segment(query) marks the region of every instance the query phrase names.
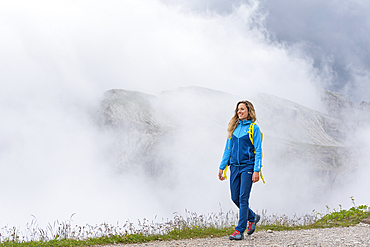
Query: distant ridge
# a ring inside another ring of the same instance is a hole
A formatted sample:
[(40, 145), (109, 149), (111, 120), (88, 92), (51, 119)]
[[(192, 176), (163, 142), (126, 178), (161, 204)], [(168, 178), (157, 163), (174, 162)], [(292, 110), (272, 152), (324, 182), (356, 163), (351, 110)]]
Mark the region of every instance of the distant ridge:
[[(113, 129), (117, 132), (116, 141), (112, 146), (119, 154), (116, 161), (117, 170), (122, 171), (126, 167), (132, 164), (143, 165), (150, 168), (151, 174), (162, 170), (164, 163), (168, 166), (170, 162), (162, 162), (165, 157), (159, 155), (160, 143), (169, 143), (172, 135), (178, 131), (179, 126), (189, 126), (206, 129), (212, 126), (221, 132), (225, 131), (228, 122), (232, 115), (236, 103), (240, 97), (223, 92), (200, 87), (186, 87), (171, 91), (166, 91), (157, 96), (120, 89), (113, 89), (105, 92), (105, 99), (102, 103), (102, 110), (107, 128)], [(262, 94), (251, 100), (254, 104), (256, 109), (258, 122), (265, 134), (264, 151), (267, 160), (275, 165), (286, 167), (304, 166), (309, 168), (321, 178), (321, 182), (333, 186), (341, 175), (356, 168), (356, 155), (346, 141), (347, 133), (365, 119), (370, 119), (370, 108), (366, 102), (357, 107), (348, 99), (340, 94), (327, 91), (323, 91), (322, 98), (325, 113), (310, 109), (294, 102), (270, 95)], [(192, 134), (192, 129), (188, 129), (190, 139)], [(350, 117), (350, 121), (345, 117)]]

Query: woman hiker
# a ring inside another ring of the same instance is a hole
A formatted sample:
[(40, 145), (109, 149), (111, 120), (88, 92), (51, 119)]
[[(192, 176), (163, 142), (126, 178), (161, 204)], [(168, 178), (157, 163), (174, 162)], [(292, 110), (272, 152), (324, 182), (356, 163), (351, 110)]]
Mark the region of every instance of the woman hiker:
[[(218, 176), (221, 181), (226, 180), (223, 176), (223, 172), (227, 165), (230, 164), (230, 182), (231, 196), (232, 200), (239, 209), (239, 222), (234, 232), (229, 237), (230, 240), (240, 240), (244, 239), (244, 233), (248, 224), (247, 234), (251, 235), (255, 230), (257, 222), (260, 220), (260, 216), (252, 211), (249, 206), (249, 200), (252, 184), (259, 181), (259, 174), (261, 167), (261, 133), (258, 125), (254, 124), (254, 131), (249, 135), (251, 124), (256, 121), (256, 116), (254, 107), (250, 101), (241, 101), (237, 103), (234, 115), (228, 125), (228, 137), (219, 170)], [(251, 140), (253, 137), (253, 145)]]

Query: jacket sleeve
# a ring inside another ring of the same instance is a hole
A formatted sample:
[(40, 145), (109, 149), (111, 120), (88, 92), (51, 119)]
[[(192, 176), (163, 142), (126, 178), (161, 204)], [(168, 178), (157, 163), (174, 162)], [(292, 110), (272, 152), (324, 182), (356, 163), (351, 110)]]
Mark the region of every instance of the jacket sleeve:
[(260, 172), (261, 167), (262, 163), (262, 156), (261, 137), (261, 132), (259, 126), (256, 124), (254, 127), (253, 139), (255, 152), (255, 157), (254, 172)]
[(219, 169), (224, 170), (230, 158), (231, 154), (232, 141), (231, 138), (228, 138), (226, 144), (225, 148)]

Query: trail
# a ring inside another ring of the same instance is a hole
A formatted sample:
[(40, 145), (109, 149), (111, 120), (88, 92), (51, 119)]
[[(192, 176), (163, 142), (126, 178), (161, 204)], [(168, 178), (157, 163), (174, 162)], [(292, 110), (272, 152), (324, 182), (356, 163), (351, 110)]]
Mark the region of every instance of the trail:
[(271, 231), (273, 232), (261, 231), (257, 232), (250, 236), (245, 236), (245, 239), (240, 241), (230, 241), (227, 236), (218, 238), (204, 238), (167, 241), (155, 241), (147, 243), (137, 244), (121, 244), (109, 245), (106, 247), (121, 246), (129, 247), (138, 246), (157, 246), (161, 247), (174, 246), (249, 246), (329, 246), (370, 246), (370, 224), (359, 223), (358, 225), (349, 227), (340, 227), (320, 229), (301, 230), (291, 231)]

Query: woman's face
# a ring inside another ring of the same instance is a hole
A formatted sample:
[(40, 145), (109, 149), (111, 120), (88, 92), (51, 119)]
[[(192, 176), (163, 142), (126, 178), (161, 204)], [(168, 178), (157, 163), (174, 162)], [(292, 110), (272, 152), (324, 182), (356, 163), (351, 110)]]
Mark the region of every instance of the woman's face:
[(238, 109), (237, 113), (240, 120), (243, 120), (248, 118), (248, 109), (246, 105), (247, 104), (241, 103), (238, 105)]

